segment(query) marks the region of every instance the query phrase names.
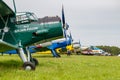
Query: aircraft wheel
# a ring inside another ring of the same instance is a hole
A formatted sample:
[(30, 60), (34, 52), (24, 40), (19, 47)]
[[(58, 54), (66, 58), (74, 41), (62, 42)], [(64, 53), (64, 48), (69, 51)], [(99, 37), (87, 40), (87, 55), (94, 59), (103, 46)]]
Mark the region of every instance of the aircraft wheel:
[(35, 70), (35, 65), (31, 62), (25, 62), (23, 65), (24, 70)]
[(35, 58), (33, 58), (33, 60), (36, 66), (37, 65), (39, 64), (39, 63), (37, 59)]

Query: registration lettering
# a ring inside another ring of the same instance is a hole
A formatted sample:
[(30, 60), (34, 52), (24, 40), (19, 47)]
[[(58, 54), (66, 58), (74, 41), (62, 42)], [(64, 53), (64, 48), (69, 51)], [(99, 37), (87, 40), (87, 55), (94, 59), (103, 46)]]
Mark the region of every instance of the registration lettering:
[(37, 28), (39, 27), (32, 27), (30, 28), (31, 27), (27, 28), (15, 30), (15, 33), (22, 32), (30, 31), (35, 30), (39, 29)]

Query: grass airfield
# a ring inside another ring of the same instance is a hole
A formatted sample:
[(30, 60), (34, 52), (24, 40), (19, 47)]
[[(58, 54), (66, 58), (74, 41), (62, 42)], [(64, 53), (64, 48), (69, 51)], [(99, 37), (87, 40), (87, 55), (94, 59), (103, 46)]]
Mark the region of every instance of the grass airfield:
[(33, 54), (33, 57), (39, 60), (39, 65), (37, 66), (35, 71), (25, 71), (21, 68), (23, 63), (22, 62), (18, 55), (10, 55), (12, 56), (7, 55), (1, 56), (0, 54), (0, 80), (120, 80), (120, 57), (114, 56), (91, 56), (73, 55), (69, 56), (65, 55), (61, 55), (61, 58), (53, 58), (51, 54)]

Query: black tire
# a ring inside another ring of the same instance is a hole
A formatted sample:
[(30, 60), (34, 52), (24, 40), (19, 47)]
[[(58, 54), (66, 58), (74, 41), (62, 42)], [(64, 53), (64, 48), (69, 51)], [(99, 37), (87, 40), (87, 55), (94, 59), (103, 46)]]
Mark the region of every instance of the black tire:
[(35, 70), (35, 65), (31, 62), (25, 62), (23, 65), (23, 69), (26, 70)]
[(39, 63), (37, 59), (35, 58), (33, 58), (33, 60), (36, 66), (37, 65), (39, 64)]

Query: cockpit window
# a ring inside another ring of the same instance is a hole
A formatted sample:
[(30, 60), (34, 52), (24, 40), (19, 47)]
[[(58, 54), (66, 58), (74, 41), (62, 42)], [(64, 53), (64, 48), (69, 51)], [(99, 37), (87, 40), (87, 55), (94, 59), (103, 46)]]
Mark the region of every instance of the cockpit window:
[(31, 13), (25, 12), (27, 13), (18, 13), (16, 16), (16, 22), (17, 24), (21, 24), (33, 22), (37, 21), (37, 19), (33, 13)]
[(35, 14), (34, 13), (30, 13), (28, 17), (29, 17), (30, 20), (37, 21), (37, 18)]
[(16, 18), (16, 22), (19, 23), (24, 23), (29, 22), (28, 17), (25, 15), (17, 15)]

